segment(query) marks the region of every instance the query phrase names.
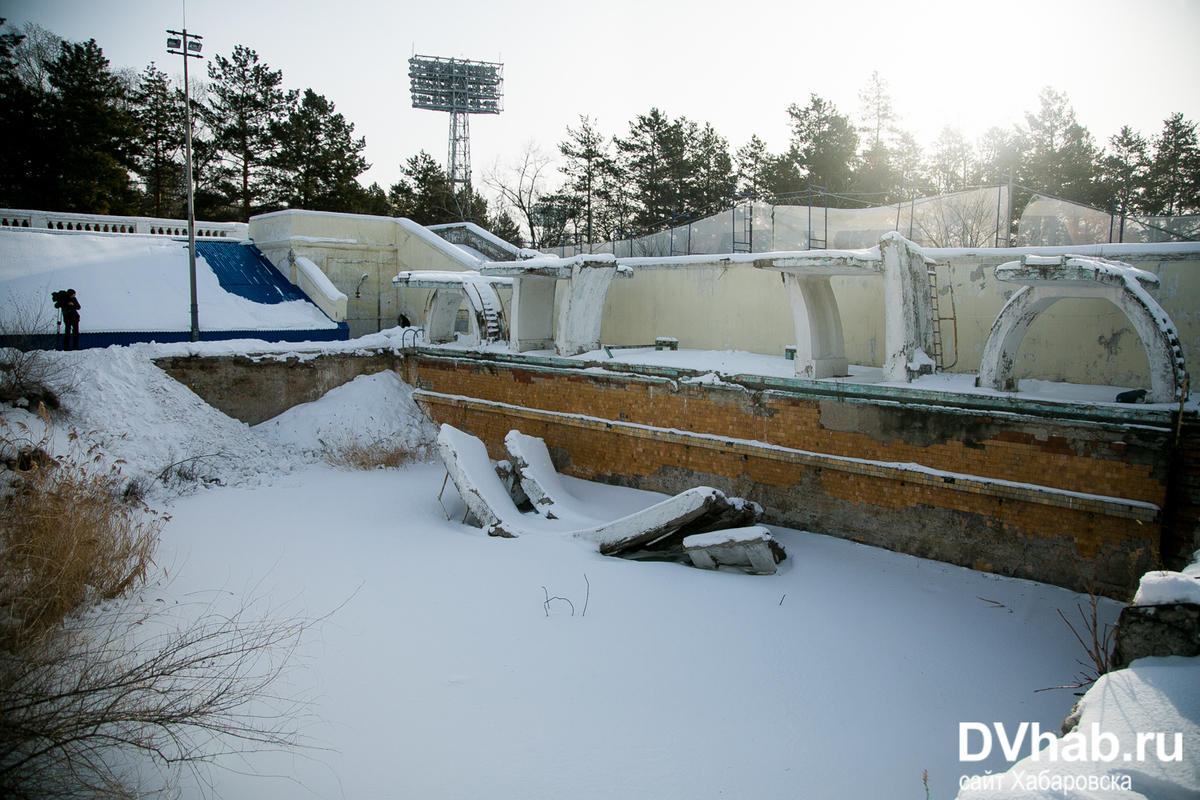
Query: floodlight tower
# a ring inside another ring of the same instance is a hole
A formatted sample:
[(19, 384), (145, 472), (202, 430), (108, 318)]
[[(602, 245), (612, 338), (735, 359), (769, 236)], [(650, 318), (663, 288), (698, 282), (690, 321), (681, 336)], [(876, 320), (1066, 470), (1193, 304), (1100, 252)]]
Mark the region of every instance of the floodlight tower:
[(413, 108), (417, 108), (450, 112), (450, 123), (447, 176), (454, 192), (470, 183), (469, 127), (469, 114), (499, 114), (502, 110), (503, 88), (503, 65), (499, 63), (416, 55), (409, 59)]

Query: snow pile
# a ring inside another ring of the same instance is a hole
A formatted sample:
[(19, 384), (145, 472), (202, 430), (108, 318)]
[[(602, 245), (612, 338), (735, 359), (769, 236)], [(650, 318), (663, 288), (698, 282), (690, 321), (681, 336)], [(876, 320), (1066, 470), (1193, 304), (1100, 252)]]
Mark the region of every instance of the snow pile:
[(395, 372), (385, 371), (371, 375), (360, 375), (352, 381), (330, 391), (316, 401), (295, 406), (274, 418), (255, 426), (253, 430), (286, 447), (294, 448), (308, 457), (318, 457), (323, 452), (349, 442), (368, 444), (386, 442), (426, 458), (437, 431), (412, 399), (412, 390)]
[(1177, 603), (1193, 603), (1200, 604), (1200, 577), (1178, 572), (1164, 571), (1155, 571), (1142, 576), (1138, 590), (1131, 605), (1161, 605)]
[(1058, 741), (1021, 760), (1004, 773), (972, 775), (961, 780), (958, 800), (1067, 800), (1193, 798), (1200, 796), (1200, 761), (1195, 751), (1200, 742), (1200, 658), (1175, 657), (1138, 659), (1129, 668), (1102, 675), (1079, 702), (1080, 717), (1077, 727)]
[(143, 476), (153, 482), (174, 464), (194, 473), (234, 485), (256, 485), (269, 476), (294, 471), (298, 466), (292, 458), (282, 458), (275, 448), (244, 424), (215, 409), (152, 363), (157, 350), (149, 344), (65, 353), (48, 353), (46, 357), (62, 359), (69, 365), (72, 387), (64, 403), (70, 409), (67, 421), (86, 441), (99, 445), (107, 456), (125, 461), (124, 472), (131, 477)]
[[(53, 425), (51, 447), (60, 454), (69, 450), (68, 432), (75, 431), (85, 449), (95, 444), (110, 461), (123, 461), (122, 472), (131, 479), (138, 479), (151, 494), (161, 493), (181, 473), (191, 474), (201, 484), (245, 486), (270, 485), (275, 478), (307, 467), (320, 456), (324, 443), (332, 444), (357, 439), (368, 444), (384, 439), (424, 456), (436, 431), (411, 398), (412, 390), (392, 371), (362, 377), (253, 428), (215, 409), (155, 365), (152, 359), (192, 348), (224, 353), (237, 342), (220, 342), (191, 345), (138, 345), (45, 355), (63, 368), (65, 416)], [(0, 407), (0, 413), (8, 422), (24, 424), (36, 440), (44, 430), (39, 419), (27, 409)], [(336, 350), (347, 343), (321, 343), (324, 347), (311, 351)], [(282, 343), (280, 357), (290, 355)], [(390, 339), (376, 335), (382, 344)]]
[[(80, 332), (183, 331), (190, 330), (190, 303), (189, 263), (186, 242), (158, 236), (119, 234), (82, 234), (23, 229), (0, 229), (0, 315), (39, 314), (52, 331), (56, 314), (50, 296), (52, 291), (74, 287), (82, 304)], [(201, 330), (295, 330), (335, 328), (336, 324), (311, 303), (297, 300), (274, 304), (257, 303), (226, 291), (202, 255), (196, 262), (197, 293), (201, 310), (199, 317)]]
[[(1138, 658), (1129, 667), (1100, 676), (1076, 706), (1077, 725), (1061, 738), (1048, 733), (1032, 732), (1028, 740), (1017, 741), (1026, 731), (996, 731), (999, 748), (1012, 748), (1005, 758), (1015, 762), (1006, 772), (966, 774), (961, 779), (958, 800), (1084, 800), (1106, 797), (1127, 799), (1200, 797), (1200, 666), (1200, 657), (1173, 656)], [(1200, 553), (1185, 573), (1158, 571), (1144, 574), (1132, 605), (1153, 605), (1200, 601)], [(960, 760), (968, 762), (991, 737), (990, 731), (973, 745), (960, 729)], [(1023, 743), (1031, 755), (1017, 761)]]

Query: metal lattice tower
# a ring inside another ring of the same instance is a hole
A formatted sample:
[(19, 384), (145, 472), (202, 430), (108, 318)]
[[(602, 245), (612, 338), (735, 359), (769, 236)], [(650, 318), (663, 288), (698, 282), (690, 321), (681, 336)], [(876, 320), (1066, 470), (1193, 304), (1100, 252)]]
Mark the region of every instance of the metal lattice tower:
[(452, 190), (456, 192), (470, 183), (469, 117), (473, 113), (499, 114), (502, 110), (503, 88), (503, 65), (499, 63), (415, 55), (409, 60), (412, 100), (413, 107), (450, 112), (450, 124), (447, 173)]

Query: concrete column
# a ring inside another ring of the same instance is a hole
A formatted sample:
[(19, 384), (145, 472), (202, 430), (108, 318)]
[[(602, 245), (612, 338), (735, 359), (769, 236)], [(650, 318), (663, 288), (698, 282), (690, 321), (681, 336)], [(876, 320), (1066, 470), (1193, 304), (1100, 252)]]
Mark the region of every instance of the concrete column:
[(444, 287), (435, 289), (428, 301), (425, 312), (425, 324), (426, 340), (433, 344), (453, 341), (455, 337), (455, 323), (458, 309), (464, 297), (463, 288)]
[(1136, 293), (1123, 284), (1102, 284), (1082, 285), (1080, 280), (1026, 285), (1018, 290), (1004, 307), (993, 325), (983, 351), (977, 385), (1007, 392), (1017, 392), (1019, 382), (1015, 375), (1015, 364), (1020, 344), (1033, 321), (1059, 299), (1086, 298), (1107, 300), (1117, 306), (1124, 314), (1138, 335), (1146, 354), (1150, 372), (1151, 388), (1145, 400), (1152, 403), (1174, 403), (1182, 389), (1183, 369), (1179, 344), (1164, 328), (1171, 327), (1160, 323), (1159, 316), (1166, 318), (1165, 312), (1148, 295)]
[(848, 361), (846, 357), (841, 318), (828, 276), (784, 273), (784, 279), (793, 315), (796, 339), (795, 374), (801, 378), (816, 379), (848, 375)]
[(556, 355), (568, 356), (599, 349), (601, 324), (607, 293), (618, 269), (614, 258), (597, 263), (580, 259), (571, 266), (571, 273), (559, 312), (555, 343)]
[(896, 232), (888, 232), (880, 238), (885, 300), (885, 339), (884, 380), (891, 382), (908, 382), (921, 371), (908, 368), (918, 348), (932, 358), (933, 333), (932, 306), (928, 270), (922, 250)]
[(513, 278), (513, 290), (511, 302), (511, 316), (509, 328), (509, 340), (511, 348), (519, 352), (550, 349), (554, 347), (553, 328), (553, 314), (557, 280), (552, 277), (537, 277), (518, 276)]

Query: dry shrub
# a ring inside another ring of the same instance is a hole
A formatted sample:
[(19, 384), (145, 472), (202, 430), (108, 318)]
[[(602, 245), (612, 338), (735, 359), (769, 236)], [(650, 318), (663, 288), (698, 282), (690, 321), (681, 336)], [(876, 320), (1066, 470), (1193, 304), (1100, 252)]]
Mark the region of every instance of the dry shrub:
[[(0, 797), (39, 799), (82, 796), (145, 797), (148, 791), (168, 790), (180, 767), (197, 769), (223, 753), (292, 748), (304, 743), (298, 726), (309, 712), (303, 702), (273, 693), (276, 681), (297, 667), (296, 646), (318, 619), (280, 616), (267, 604), (225, 597), (219, 604), (166, 604), (144, 596), (160, 529), (165, 521), (126, 491), (118, 468), (106, 465), (94, 448), (71, 456), (49, 456), (49, 434), (37, 441), (24, 426), (10, 426), (0, 419), (0, 677)], [(147, 780), (145, 766), (156, 768)]]
[(69, 394), (73, 389), (70, 362), (47, 351), (56, 349), (61, 343), (55, 328), (55, 316), (43, 294), (23, 295), (9, 293), (0, 307), (0, 402), (36, 409), (41, 406), (53, 412), (59, 409), (63, 394)]
[(347, 437), (328, 444), (324, 443), (322, 456), (326, 463), (338, 468), (350, 470), (367, 470), (383, 468), (398, 468), (418, 460), (418, 454), (410, 450), (405, 444), (396, 442), (383, 437), (373, 440), (366, 440), (355, 437)]
[[(14, 653), (61, 624), (65, 618), (97, 602), (120, 597), (147, 575), (163, 520), (140, 503), (129, 503), (123, 496), (123, 482), (118, 465), (105, 466), (95, 448), (80, 458), (44, 456), (30, 459), (28, 468), (10, 473), (10, 487), (0, 515), (0, 635), (0, 648)], [(16, 450), (20, 443), (0, 435), (0, 447)]]

